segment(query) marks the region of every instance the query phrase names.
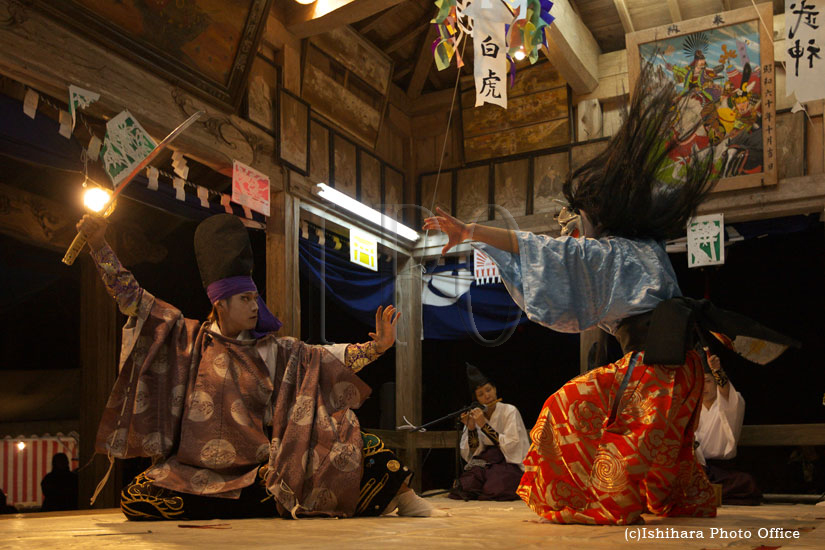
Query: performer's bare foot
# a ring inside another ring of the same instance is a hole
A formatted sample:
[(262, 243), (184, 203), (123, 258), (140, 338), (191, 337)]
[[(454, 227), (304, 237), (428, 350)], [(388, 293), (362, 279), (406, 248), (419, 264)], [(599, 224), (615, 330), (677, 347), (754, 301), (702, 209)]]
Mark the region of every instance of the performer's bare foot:
[(429, 517), (433, 515), (434, 510), (431, 504), (421, 497), (416, 494), (405, 482), (399, 490), (382, 515), (390, 514), (397, 508), (397, 512), (399, 516), (412, 517)]

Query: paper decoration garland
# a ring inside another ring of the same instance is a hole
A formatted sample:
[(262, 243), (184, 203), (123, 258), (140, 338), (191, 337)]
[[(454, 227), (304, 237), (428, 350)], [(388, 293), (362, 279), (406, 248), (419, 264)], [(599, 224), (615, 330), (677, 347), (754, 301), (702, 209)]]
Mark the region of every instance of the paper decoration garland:
[(550, 0), (435, 0), (438, 11), (432, 22), (436, 25), (439, 35), (431, 46), (437, 68), (442, 70), (448, 67), (455, 56), (458, 68), (463, 66), (460, 51), (461, 42), (468, 36), (473, 38), (474, 50), (474, 74), (476, 85), (476, 107), (485, 103), (494, 103), (506, 108), (507, 102), (506, 89), (507, 71), (506, 66), (509, 61), (510, 85), (514, 82), (516, 54), (520, 52), (533, 63), (537, 62), (540, 47), (547, 44), (545, 30), (555, 19), (549, 14), (553, 4)]
[[(31, 118), (35, 118), (37, 109), (40, 102), (57, 111), (64, 122), (65, 130), (71, 131), (78, 117), (91, 137), (85, 151), (87, 160), (98, 161), (103, 144), (100, 138), (96, 136), (88, 122), (78, 110), (86, 107), (99, 97), (98, 94), (72, 86), (74, 91), (70, 92), (70, 101), (74, 101), (74, 108), (67, 112), (61, 108), (47, 96), (41, 96), (35, 89), (27, 88), (22, 108), (25, 114)], [(185, 201), (187, 188), (194, 190), (200, 206), (204, 208), (210, 208), (209, 199), (218, 198), (225, 212), (237, 215), (230, 204), (231, 196), (192, 183), (183, 178), (173, 176), (150, 165), (145, 172), (148, 179), (147, 189), (158, 192), (158, 180), (160, 175), (169, 180), (175, 190), (177, 200)], [(145, 139), (151, 140), (136, 120), (124, 111), (112, 120), (118, 119), (113, 125), (122, 126), (114, 134), (122, 133), (119, 146), (133, 155), (139, 156), (140, 143)], [(261, 229), (266, 226), (253, 218), (253, 214), (249, 208), (239, 205), (243, 211), (243, 216), (238, 216), (247, 227)], [(109, 160), (111, 171), (107, 170), (114, 178), (122, 171), (122, 166), (116, 166), (120, 162), (130, 162), (128, 156), (119, 154)], [(111, 158), (114, 143), (111, 136), (107, 136), (106, 150)], [(181, 153), (178, 165), (188, 174), (185, 157)], [(70, 115), (74, 115), (74, 121), (68, 119)]]

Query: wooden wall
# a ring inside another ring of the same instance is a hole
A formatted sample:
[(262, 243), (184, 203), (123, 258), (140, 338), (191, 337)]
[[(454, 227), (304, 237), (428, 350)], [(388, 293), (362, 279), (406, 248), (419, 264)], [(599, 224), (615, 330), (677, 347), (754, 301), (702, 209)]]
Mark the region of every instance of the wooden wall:
[(491, 104), (475, 107), (475, 87), (471, 87), (461, 95), (462, 128), (465, 160), (470, 162), (550, 148), (569, 143), (570, 127), (567, 85), (550, 62), (545, 62), (517, 71), (515, 84), (508, 90), (508, 109)]

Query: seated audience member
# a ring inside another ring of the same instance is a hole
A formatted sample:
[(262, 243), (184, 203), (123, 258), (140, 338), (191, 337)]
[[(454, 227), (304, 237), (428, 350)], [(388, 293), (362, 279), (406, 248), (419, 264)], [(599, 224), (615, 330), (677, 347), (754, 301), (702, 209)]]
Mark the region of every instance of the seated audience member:
[(760, 505), (762, 494), (753, 477), (747, 473), (730, 470), (727, 465), (728, 461), (736, 456), (738, 442), (744, 418), (745, 402), (741, 394), (735, 389), (722, 368), (718, 357), (708, 352), (706, 347), (705, 352), (707, 359), (705, 366), (703, 400), (699, 421), (695, 434), (697, 459), (704, 467), (710, 481), (722, 486), (722, 504), (747, 505)]
[(17, 512), (16, 508), (7, 504), (7, 499), (6, 495), (2, 489), (0, 489), (0, 514), (11, 514)]
[(44, 497), (41, 512), (51, 511), (72, 510), (78, 509), (78, 475), (70, 470), (68, 456), (64, 453), (56, 453), (52, 459), (52, 471), (46, 474), (41, 482), (41, 487)]
[(498, 399), (496, 386), (490, 381), (474, 366), (466, 364), (471, 393), (478, 406), (463, 414), (460, 419), (465, 425), (460, 444), (461, 455), (467, 463), (464, 472), (457, 481), (457, 485), (450, 493), (450, 498), (468, 500), (519, 500), (516, 490), (523, 473), (523, 461), (529, 448), (530, 441), (521, 416), (517, 408)]

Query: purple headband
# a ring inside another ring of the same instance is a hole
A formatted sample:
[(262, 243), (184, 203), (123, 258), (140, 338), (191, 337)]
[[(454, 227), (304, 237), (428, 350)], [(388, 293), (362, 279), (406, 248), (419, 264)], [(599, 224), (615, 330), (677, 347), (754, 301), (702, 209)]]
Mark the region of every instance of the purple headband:
[[(208, 285), (206, 291), (210, 301), (213, 304), (219, 300), (228, 298), (237, 294), (253, 291), (257, 293), (257, 288), (254, 282), (250, 276), (235, 276), (218, 280)], [(252, 336), (257, 339), (271, 332), (275, 332), (281, 328), (282, 324), (270, 311), (259, 294), (257, 298), (258, 312), (258, 318), (256, 326), (251, 332)]]

